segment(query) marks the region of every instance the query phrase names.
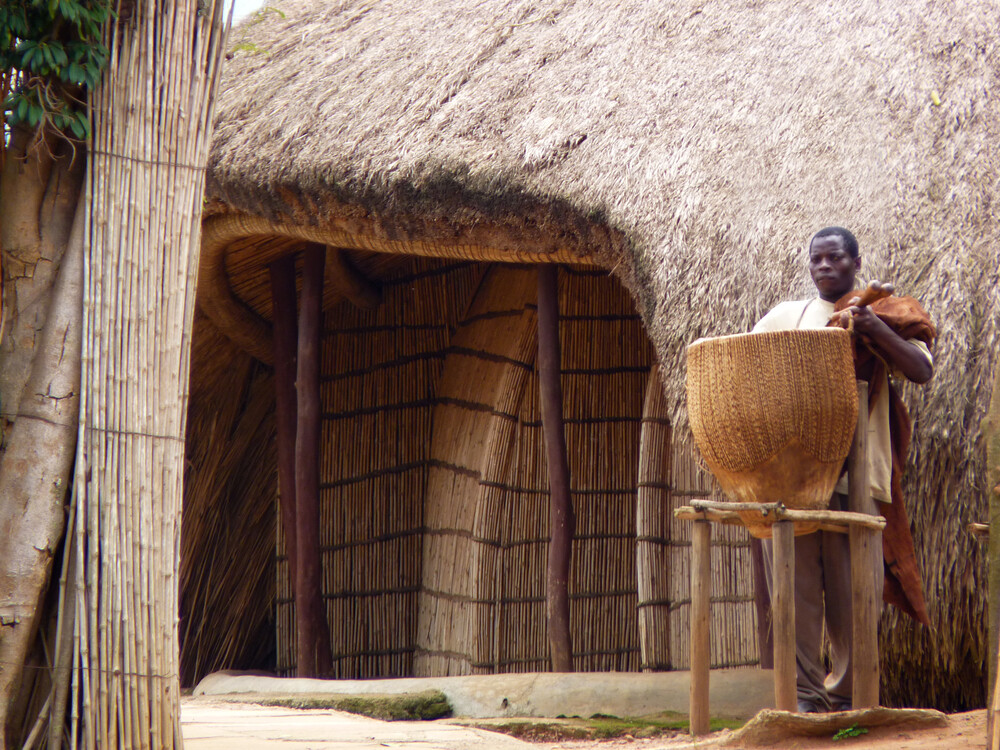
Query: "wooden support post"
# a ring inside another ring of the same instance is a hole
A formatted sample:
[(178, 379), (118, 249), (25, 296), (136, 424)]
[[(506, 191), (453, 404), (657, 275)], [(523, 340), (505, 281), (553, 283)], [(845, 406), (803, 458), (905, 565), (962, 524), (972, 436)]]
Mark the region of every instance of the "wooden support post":
[(795, 607), (794, 598), (795, 570), (794, 524), (789, 521), (779, 521), (772, 526), (773, 550), (773, 582), (772, 615), (774, 654), (775, 705), (778, 710), (795, 712), (797, 708), (796, 675)]
[(326, 250), (323, 245), (310, 244), (304, 252), (303, 276), (299, 323), (297, 366), (297, 424), (295, 448), (296, 541), (298, 553), (296, 567), (297, 672), (300, 677), (326, 675), (332, 664), (329, 634), (322, 597), (322, 563), (319, 545), (319, 468), (321, 429), (320, 377), (320, 351), (322, 331), (322, 293)]
[(771, 602), (766, 583), (765, 563), (762, 540), (751, 536), (750, 543), (752, 570), (754, 589), (754, 603), (757, 620), (757, 635), (760, 669), (773, 669), (774, 665), (773, 655), (774, 651), (773, 637), (771, 621)]
[(987, 559), (989, 604), (988, 611), (988, 635), (989, 655), (987, 660), (988, 672), (988, 704), (991, 708), (988, 719), (991, 747), (995, 750), (1000, 744), (1000, 728), (996, 719), (996, 712), (999, 707), (996, 692), (997, 682), (1000, 678), (1000, 666), (998, 648), (1000, 641), (1000, 365), (995, 365), (992, 395), (989, 410), (981, 425), (981, 429), (986, 455), (986, 486), (992, 489), (988, 495), (989, 527)]
[(548, 634), (553, 672), (573, 672), (568, 590), (573, 538), (575, 530), (575, 518), (569, 491), (569, 471), (563, 427), (558, 302), (558, 266), (551, 264), (541, 264), (538, 271), (538, 367), (542, 423), (548, 470), (550, 495), (549, 506), (550, 540), (549, 544), (546, 593)]
[(269, 268), (272, 294), (276, 443), (280, 515), (283, 529), (290, 581), (294, 592), (296, 576), (295, 448), (297, 416), (295, 384), (297, 337), (295, 271), (295, 255), (287, 255), (270, 264)]
[[(874, 707), (879, 704), (879, 659), (877, 635), (879, 604), (877, 576), (883, 575), (882, 566), (875, 563), (882, 558), (881, 532), (852, 524), (849, 531), (852, 578), (853, 680), (852, 707), (858, 709)], [(857, 387), (859, 404), (857, 425), (848, 461), (849, 486), (848, 511), (876, 515), (876, 509), (871, 495), (868, 466), (868, 383), (858, 380)]]
[(691, 566), (690, 693), (690, 735), (701, 735), (709, 732), (710, 626), (711, 550), (711, 523), (706, 520), (694, 521), (693, 527), (690, 566)]

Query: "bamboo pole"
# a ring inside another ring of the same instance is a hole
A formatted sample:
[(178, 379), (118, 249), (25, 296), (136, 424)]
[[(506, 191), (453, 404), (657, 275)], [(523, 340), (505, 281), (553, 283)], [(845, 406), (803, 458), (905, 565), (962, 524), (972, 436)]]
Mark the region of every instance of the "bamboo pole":
[(791, 521), (782, 521), (772, 526), (774, 567), (773, 574), (774, 587), (772, 601), (774, 653), (775, 703), (777, 710), (797, 711), (796, 682), (795, 609), (794, 594), (795, 572), (794, 537), (794, 527)]
[(296, 549), (295, 580), (295, 593), (298, 642), (297, 649), (297, 676), (312, 677), (328, 674), (332, 664), (329, 629), (327, 625), (322, 595), (322, 562), (319, 539), (320, 520), (319, 501), (319, 471), (321, 428), (320, 378), (320, 351), (322, 331), (322, 294), (325, 247), (313, 244), (304, 251), (303, 275), (297, 356), (297, 424), (295, 444)]
[(709, 697), (710, 661), (710, 628), (711, 564), (711, 523), (705, 519), (693, 523), (691, 554), (691, 642), (690, 669), (690, 734), (695, 735), (707, 734), (710, 729)]
[[(854, 523), (849, 530), (852, 582), (852, 651), (853, 671), (852, 708), (860, 709), (878, 706), (879, 696), (878, 609), (880, 602), (876, 594), (878, 589), (876, 576), (883, 575), (882, 566), (875, 563), (881, 561), (881, 532)], [(868, 463), (868, 383), (858, 380), (857, 387), (859, 405), (857, 424), (848, 461), (849, 489), (848, 504), (850, 512), (877, 516), (870, 489)]]
[(295, 450), (297, 411), (295, 384), (297, 339), (295, 271), (295, 257), (289, 254), (269, 265), (272, 296), (276, 442), (279, 503), (290, 581), (296, 581), (296, 551)]
[(562, 413), (562, 403), (558, 297), (558, 266), (545, 264), (538, 269), (538, 365), (540, 402), (550, 490), (549, 509), (550, 542), (547, 575), (547, 608), (548, 634), (553, 672), (573, 672), (571, 626), (568, 585), (572, 556), (572, 545), (575, 528), (575, 518), (569, 491), (570, 480)]

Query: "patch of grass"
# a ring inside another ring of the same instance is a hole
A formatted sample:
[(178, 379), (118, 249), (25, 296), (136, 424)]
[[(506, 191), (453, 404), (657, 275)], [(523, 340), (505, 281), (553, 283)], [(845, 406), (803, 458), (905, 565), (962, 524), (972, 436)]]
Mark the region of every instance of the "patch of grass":
[(388, 695), (318, 695), (274, 697), (253, 701), (261, 705), (278, 706), (299, 709), (333, 709), (389, 721), (414, 720), (432, 720), (451, 716), (452, 709), (445, 695), (441, 691), (431, 690), (419, 692)]
[(857, 737), (868, 733), (869, 729), (860, 726), (856, 723), (849, 727), (846, 727), (836, 732), (832, 737), (833, 741), (839, 741), (845, 739)]

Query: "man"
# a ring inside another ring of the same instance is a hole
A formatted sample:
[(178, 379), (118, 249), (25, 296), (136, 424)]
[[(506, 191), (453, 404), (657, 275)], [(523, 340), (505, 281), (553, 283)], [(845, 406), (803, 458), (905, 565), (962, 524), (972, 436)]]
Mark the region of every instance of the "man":
[[(827, 327), (836, 310), (851, 318), (857, 346), (856, 368), (858, 378), (870, 382), (869, 473), (872, 494), (888, 521), (884, 536), (885, 576), (885, 598), (927, 625), (928, 621), (899, 483), (909, 437), (909, 423), (906, 411), (888, 379), (889, 371), (916, 383), (926, 383), (933, 376), (933, 360), (927, 345), (936, 335), (927, 315), (912, 298), (893, 298), (861, 308), (853, 294), (861, 261), (854, 234), (841, 227), (827, 227), (814, 234), (809, 246), (808, 269), (820, 296), (809, 300), (782, 303), (769, 312), (752, 330), (758, 332)], [(796, 652), (798, 711), (805, 712), (849, 710), (852, 698), (851, 642), (852, 638), (850, 557), (848, 535), (822, 531), (795, 538), (795, 563)], [(847, 510), (847, 474), (842, 475), (830, 503), (830, 510)], [(831, 646), (832, 673), (827, 675), (822, 656), (824, 621)], [(764, 542), (765, 571), (769, 593), (771, 588), (772, 548), (769, 540)], [(882, 566), (882, 559), (873, 559), (871, 564)]]

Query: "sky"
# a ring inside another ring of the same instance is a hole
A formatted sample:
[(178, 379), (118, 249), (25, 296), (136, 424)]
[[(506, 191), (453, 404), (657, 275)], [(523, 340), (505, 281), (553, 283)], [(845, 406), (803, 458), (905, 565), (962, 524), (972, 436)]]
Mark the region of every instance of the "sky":
[(264, 5), (264, 0), (227, 0), (227, 10), (231, 3), (235, 5), (233, 20), (234, 24), (251, 13)]

